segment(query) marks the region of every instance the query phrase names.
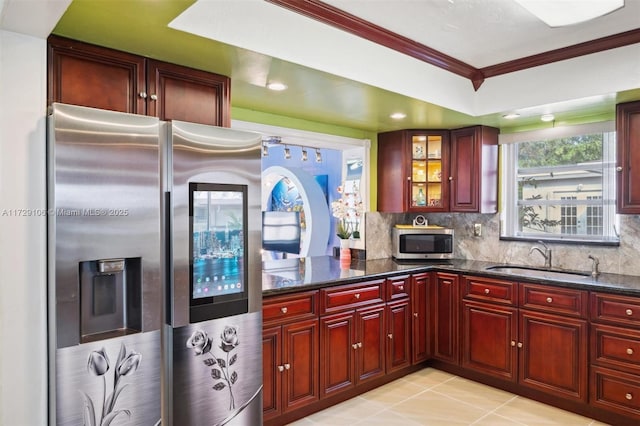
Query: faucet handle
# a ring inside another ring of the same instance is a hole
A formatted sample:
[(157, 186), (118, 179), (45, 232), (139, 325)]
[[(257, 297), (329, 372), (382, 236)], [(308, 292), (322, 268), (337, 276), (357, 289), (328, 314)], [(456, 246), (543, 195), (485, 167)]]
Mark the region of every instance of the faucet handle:
[(589, 253), (588, 258), (592, 260), (592, 271), (591, 273), (592, 277), (597, 277), (599, 274), (599, 259), (596, 257), (590, 254)]

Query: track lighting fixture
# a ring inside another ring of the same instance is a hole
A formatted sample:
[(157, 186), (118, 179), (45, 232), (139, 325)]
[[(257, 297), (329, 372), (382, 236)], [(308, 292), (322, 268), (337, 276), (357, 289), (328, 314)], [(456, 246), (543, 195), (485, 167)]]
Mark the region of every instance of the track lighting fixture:
[(316, 162), (320, 163), (321, 161), (322, 163), (322, 156), (319, 149), (317, 147), (316, 149)]
[(290, 159), (291, 157), (291, 155), (290, 148), (288, 148), (285, 144), (284, 154), (284, 158), (286, 159)]
[(306, 161), (308, 160), (308, 156), (307, 151), (303, 146), (302, 151), (302, 158), (301, 156), (302, 161)]
[(266, 143), (263, 143), (262, 146), (262, 156), (264, 157), (268, 157), (268, 147)]

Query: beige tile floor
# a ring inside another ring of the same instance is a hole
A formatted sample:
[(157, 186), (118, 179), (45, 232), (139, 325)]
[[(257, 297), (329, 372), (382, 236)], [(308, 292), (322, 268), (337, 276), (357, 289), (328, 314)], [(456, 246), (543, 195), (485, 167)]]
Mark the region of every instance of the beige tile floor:
[(541, 425), (548, 426), (600, 426), (604, 424), (588, 418), (543, 404), (500, 390), (431, 368), (427, 368), (290, 424), (296, 426), (311, 426), (324, 425), (328, 426), (355, 425), (413, 426), (424, 425), (450, 426), (461, 425), (498, 426), (508, 425), (529, 426)]

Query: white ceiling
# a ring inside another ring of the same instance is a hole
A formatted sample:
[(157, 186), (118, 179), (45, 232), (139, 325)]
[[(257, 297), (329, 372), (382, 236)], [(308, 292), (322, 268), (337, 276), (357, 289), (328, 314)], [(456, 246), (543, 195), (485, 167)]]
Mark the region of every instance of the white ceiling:
[[(625, 7), (600, 18), (587, 23), (565, 27), (550, 28), (515, 1), (508, 0), (324, 0), (324, 2), (344, 11), (462, 61), (476, 68), (480, 68), (620, 33), (640, 27), (640, 0), (626, 0)], [(582, 2), (573, 0), (574, 4)]]
[[(467, 79), (262, 0), (200, 0), (170, 23), (170, 27), (360, 82), (474, 116), (511, 112), (534, 114), (556, 111), (581, 105), (586, 106), (612, 99), (618, 92), (640, 88), (640, 43), (490, 78), (476, 92)], [(640, 27), (640, 0), (627, 0), (624, 8), (593, 21), (562, 28), (549, 28), (512, 0), (326, 0), (325, 2), (476, 67), (483, 67), (619, 33)]]

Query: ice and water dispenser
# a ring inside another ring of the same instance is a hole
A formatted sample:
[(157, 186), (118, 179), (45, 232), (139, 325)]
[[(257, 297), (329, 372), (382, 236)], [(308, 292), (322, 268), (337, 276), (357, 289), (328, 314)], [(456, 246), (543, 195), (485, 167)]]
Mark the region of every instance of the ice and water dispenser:
[(80, 262), (80, 308), (81, 312), (80, 325), (81, 343), (89, 342), (138, 332), (142, 330), (141, 318), (142, 302), (142, 287), (141, 258), (121, 258), (117, 259), (105, 259)]

